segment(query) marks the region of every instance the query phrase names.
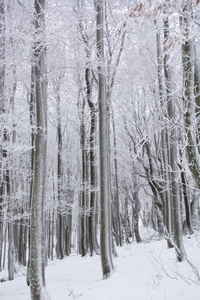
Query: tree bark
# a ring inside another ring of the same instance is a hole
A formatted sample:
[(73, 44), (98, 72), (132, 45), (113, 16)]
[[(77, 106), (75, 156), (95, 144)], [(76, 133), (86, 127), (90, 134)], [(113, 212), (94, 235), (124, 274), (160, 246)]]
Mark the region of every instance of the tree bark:
[[(184, 38), (186, 38), (182, 44), (182, 54), (183, 76), (183, 97), (184, 117), (184, 121), (186, 136), (187, 137), (186, 154), (189, 168), (196, 183), (198, 188), (200, 189), (200, 166), (198, 148), (196, 142), (198, 139), (198, 128), (197, 131), (197, 139), (196, 139), (193, 120), (195, 115), (194, 114), (195, 112), (194, 107), (195, 103), (194, 98), (194, 67), (193, 63), (194, 51), (193, 41), (189, 37), (189, 20), (191, 12), (189, 7), (185, 6), (183, 10), (183, 17), (180, 18), (180, 23)], [(196, 95), (196, 114), (199, 110), (198, 98)], [(195, 81), (197, 79), (195, 75)], [(198, 86), (195, 87), (198, 89)], [(199, 73), (195, 73), (196, 75)]]
[(164, 221), (167, 231), (167, 242), (168, 248), (171, 248), (172, 246), (171, 242), (172, 238), (172, 227), (171, 204), (171, 198), (170, 191), (171, 187), (170, 180), (169, 175), (170, 177), (169, 168), (169, 144), (168, 127), (166, 123), (167, 116), (166, 103), (164, 95), (163, 76), (163, 62), (161, 48), (161, 41), (160, 32), (158, 31), (157, 22), (155, 21), (156, 30), (157, 30), (156, 36), (157, 48), (157, 65), (158, 79), (158, 83), (160, 102), (162, 110), (161, 119), (163, 123), (163, 128), (161, 132), (162, 155), (163, 169), (163, 186), (164, 208)]
[(112, 247), (111, 240), (111, 211), (110, 186), (111, 182), (110, 173), (110, 163), (109, 134), (108, 113), (108, 109), (106, 85), (106, 78), (105, 69), (106, 71), (104, 52), (104, 28), (103, 30), (104, 22), (104, 4), (103, 0), (96, 0), (95, 2), (97, 14), (96, 19), (96, 41), (97, 45), (98, 65), (98, 78), (99, 92), (98, 96), (99, 108), (99, 140), (100, 154), (99, 153), (100, 160), (100, 217), (101, 215), (100, 224), (100, 240), (101, 262), (102, 266), (103, 278), (105, 279), (111, 276), (113, 269), (113, 265), (111, 251)]
[(60, 93), (60, 79), (58, 79), (58, 82), (54, 81), (54, 88), (56, 96), (57, 116), (57, 139), (58, 143), (57, 166), (57, 183), (58, 199), (57, 220), (57, 225), (56, 238), (57, 236), (56, 252), (57, 258), (62, 259), (63, 259), (65, 255), (64, 244), (65, 235), (64, 234), (64, 209), (63, 204), (64, 206), (63, 199), (63, 165), (62, 158), (63, 152), (62, 154), (63, 149), (62, 144), (63, 146), (62, 137), (61, 115)]
[(33, 52), (33, 59), (35, 79), (35, 84), (34, 88), (36, 103), (36, 125), (37, 125), (35, 137), (35, 149), (34, 170), (32, 194), (31, 209), (30, 232), (30, 280), (31, 300), (44, 300), (49, 299), (45, 286), (45, 273), (44, 244), (45, 236), (44, 232), (45, 224), (44, 212), (46, 167), (46, 153), (47, 131), (47, 98), (46, 65), (45, 48), (44, 35), (45, 31), (44, 26), (44, 14), (45, 0), (35, 0), (35, 29), (36, 35)]
[[(5, 7), (4, 0), (0, 0), (0, 116), (2, 124), (3, 122), (3, 115), (5, 111)], [(4, 199), (3, 195), (4, 191), (4, 182), (3, 178), (1, 178), (0, 183), (0, 271), (2, 271), (3, 246), (3, 239), (4, 241), (3, 234), (4, 229), (3, 214), (3, 207)], [(4, 129), (0, 128), (1, 139), (2, 144), (4, 140)], [(3, 152), (1, 148), (1, 150), (0, 164), (2, 168), (3, 158)]]
[[(170, 147), (169, 151), (170, 155), (170, 172), (172, 199), (173, 221), (173, 228), (175, 248), (177, 258), (180, 262), (184, 260), (185, 256), (185, 252), (182, 239), (181, 211), (180, 202), (180, 198), (179, 183), (178, 179), (179, 175), (178, 160), (178, 144), (177, 129), (174, 123), (175, 123), (176, 112), (175, 99), (172, 99), (171, 92), (171, 85), (170, 68), (168, 64), (168, 56), (165, 52), (164, 59), (164, 71), (166, 91), (166, 96), (168, 112), (168, 116), (170, 123)], [(168, 18), (166, 17), (164, 21), (164, 34), (165, 38), (168, 38), (169, 32), (169, 27)]]

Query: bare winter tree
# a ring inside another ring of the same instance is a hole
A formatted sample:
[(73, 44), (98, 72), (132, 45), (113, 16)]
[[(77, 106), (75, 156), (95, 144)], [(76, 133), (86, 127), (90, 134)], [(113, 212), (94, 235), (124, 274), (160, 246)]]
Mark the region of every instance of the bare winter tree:
[(110, 166), (109, 134), (108, 113), (107, 93), (106, 84), (106, 73), (105, 75), (106, 64), (104, 56), (104, 4), (103, 0), (97, 0), (95, 2), (97, 14), (96, 21), (97, 30), (96, 33), (97, 53), (98, 57), (98, 78), (99, 92), (98, 96), (99, 106), (99, 147), (100, 151), (99, 155), (100, 159), (100, 216), (101, 220), (100, 231), (100, 243), (101, 259), (103, 275), (103, 278), (107, 278), (110, 277), (113, 270), (113, 266), (111, 250), (111, 195), (110, 191), (111, 189)]
[(33, 51), (34, 82), (34, 89), (36, 105), (36, 122), (35, 145), (34, 170), (33, 179), (31, 206), (30, 237), (30, 281), (31, 299), (34, 300), (49, 299), (45, 286), (45, 276), (44, 245), (44, 204), (45, 188), (46, 166), (46, 152), (47, 130), (47, 93), (46, 71), (45, 48), (45, 43), (44, 39), (45, 31), (45, 21), (44, 16), (45, 0), (35, 0), (34, 8), (35, 12), (34, 22), (35, 28), (35, 39)]

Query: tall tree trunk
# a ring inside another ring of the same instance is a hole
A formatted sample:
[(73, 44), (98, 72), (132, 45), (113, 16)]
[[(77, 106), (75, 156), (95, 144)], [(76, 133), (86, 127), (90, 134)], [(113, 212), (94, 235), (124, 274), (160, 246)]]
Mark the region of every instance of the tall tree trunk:
[[(31, 67), (31, 88), (29, 104), (30, 117), (31, 137), (30, 135), (31, 141), (31, 145), (30, 162), (31, 160), (30, 169), (30, 191), (29, 206), (31, 209), (32, 197), (33, 181), (34, 169), (35, 149), (35, 138), (36, 118), (36, 108), (35, 89), (35, 68), (33, 64)], [(28, 256), (27, 275), (26, 279), (28, 287), (30, 284), (30, 277), (29, 279), (30, 273), (29, 274), (30, 268), (30, 248), (31, 250), (30, 243), (30, 219), (29, 217), (28, 224), (28, 247), (29, 251)]]
[(157, 48), (157, 63), (158, 81), (159, 95), (162, 109), (164, 109), (164, 111), (162, 111), (161, 119), (164, 123), (164, 127), (161, 132), (162, 155), (163, 165), (163, 185), (164, 205), (165, 203), (164, 212), (164, 220), (167, 231), (167, 244), (170, 249), (172, 246), (171, 239), (172, 241), (172, 228), (171, 205), (171, 200), (170, 189), (171, 187), (169, 175), (169, 150), (168, 152), (169, 146), (168, 130), (166, 122), (167, 114), (166, 108), (165, 110), (164, 108), (166, 107), (164, 94), (163, 79), (163, 62), (161, 50), (161, 42), (160, 33), (158, 30), (157, 26), (157, 22), (155, 21), (156, 28), (157, 32), (156, 34)]
[(81, 153), (82, 173), (82, 179), (81, 200), (81, 226), (80, 235), (81, 233), (80, 240), (80, 251), (82, 256), (86, 255), (88, 250), (87, 239), (87, 188), (87, 154), (86, 139), (85, 118), (84, 114), (85, 106), (85, 101), (83, 98), (83, 102), (81, 110), (81, 116), (80, 133)]
[(80, 18), (79, 22), (79, 26), (81, 33), (82, 38), (85, 45), (85, 52), (87, 61), (86, 66), (85, 72), (86, 94), (87, 101), (90, 109), (90, 136), (89, 140), (90, 144), (89, 158), (90, 178), (90, 184), (91, 188), (90, 195), (90, 203), (89, 207), (90, 211), (89, 218), (88, 223), (89, 221), (89, 238), (90, 252), (91, 256), (98, 252), (97, 233), (97, 221), (96, 223), (97, 215), (97, 177), (96, 158), (95, 147), (96, 143), (97, 127), (97, 108), (92, 99), (92, 94), (93, 76), (90, 68), (91, 50), (89, 47), (89, 41), (88, 36), (84, 33), (84, 29), (82, 20)]
[(187, 188), (186, 175), (183, 169), (181, 167), (181, 178), (183, 189), (183, 195), (185, 206), (186, 222), (187, 228), (189, 232), (190, 235), (193, 234), (192, 224), (191, 219), (191, 215), (190, 200), (189, 200)]
[(54, 88), (56, 96), (57, 114), (57, 138), (58, 144), (57, 165), (57, 187), (58, 199), (57, 220), (57, 225), (56, 238), (57, 236), (56, 252), (57, 258), (62, 259), (63, 259), (65, 255), (64, 244), (65, 235), (64, 234), (64, 218), (63, 187), (63, 169), (62, 154), (63, 156), (62, 149), (62, 143), (63, 145), (62, 138), (61, 116), (60, 91), (60, 81), (58, 78), (58, 82), (54, 81)]
[(194, 44), (194, 86), (195, 104), (195, 110), (196, 130), (196, 139), (198, 150), (199, 155), (200, 153), (200, 64), (199, 58), (198, 60), (196, 52), (196, 47)]
[[(122, 246), (122, 232), (121, 223), (120, 208), (119, 193), (118, 174), (118, 170), (117, 151), (117, 146), (116, 135), (115, 122), (113, 108), (112, 109), (112, 121), (113, 135), (114, 153), (114, 170), (115, 186), (114, 197), (114, 201), (115, 219), (114, 217), (115, 223), (115, 230), (116, 234), (115, 238), (117, 246), (119, 245)], [(112, 108), (112, 103), (111, 106)]]
[[(197, 131), (197, 139), (195, 135), (194, 124), (193, 119), (194, 121), (195, 112), (194, 108), (195, 104), (194, 97), (194, 66), (193, 62), (194, 54), (194, 47), (192, 39), (189, 36), (189, 19), (191, 18), (191, 14), (190, 7), (186, 5), (183, 9), (183, 17), (180, 18), (180, 24), (183, 34), (184, 40), (182, 44), (182, 54), (183, 76), (183, 95), (184, 117), (184, 122), (187, 141), (186, 150), (186, 154), (189, 168), (196, 183), (198, 188), (200, 189), (200, 164), (198, 148), (196, 142), (198, 139), (198, 128)], [(199, 106), (198, 99), (199, 99), (196, 94), (196, 116), (198, 117)], [(195, 73), (195, 82), (197, 78), (196, 75), (199, 73)], [(196, 88), (198, 91), (198, 87), (196, 84)]]
[[(170, 68), (168, 64), (168, 56), (165, 52), (164, 61), (164, 71), (166, 91), (166, 96), (168, 111), (168, 119), (169, 117), (171, 127), (170, 132), (170, 172), (172, 199), (173, 218), (173, 222), (174, 228), (173, 226), (174, 239), (176, 254), (178, 261), (183, 261), (184, 259), (185, 253), (183, 245), (182, 236), (181, 212), (180, 201), (180, 196), (178, 176), (179, 176), (178, 159), (178, 145), (177, 130), (175, 124), (174, 124), (176, 113), (175, 99), (172, 99), (171, 92), (171, 85)], [(168, 39), (169, 33), (169, 27), (168, 18), (166, 17), (164, 21), (164, 37)]]
[(46, 153), (47, 131), (47, 93), (46, 70), (45, 44), (44, 39), (45, 29), (44, 12), (45, 0), (35, 0), (35, 31), (36, 35), (33, 52), (33, 59), (35, 79), (35, 85), (34, 89), (36, 102), (36, 125), (37, 125), (35, 137), (35, 149), (34, 172), (32, 193), (31, 210), (30, 233), (30, 280), (31, 300), (44, 300), (49, 299), (45, 286), (45, 276), (44, 241), (45, 234), (43, 233), (45, 227), (44, 218), (45, 187), (46, 171)]
[[(5, 111), (5, 107), (4, 109), (5, 103), (5, 7), (4, 0), (0, 0), (0, 116), (2, 124), (3, 122), (3, 115)], [(0, 271), (2, 271), (3, 247), (4, 238), (3, 234), (4, 230), (3, 213), (3, 207), (4, 199), (3, 195), (4, 189), (4, 182), (3, 178), (0, 178)], [(0, 131), (1, 139), (1, 143), (3, 143), (4, 137), (3, 129), (1, 127)], [(3, 159), (3, 154), (1, 150), (0, 157), (0, 165), (2, 169)]]
[(100, 240), (101, 260), (102, 266), (103, 278), (107, 278), (111, 276), (113, 268), (113, 265), (111, 251), (112, 244), (111, 243), (111, 206), (110, 191), (111, 187), (110, 168), (110, 163), (109, 134), (108, 113), (108, 109), (106, 85), (106, 77), (105, 70), (106, 70), (104, 54), (104, 31), (103, 27), (104, 21), (104, 0), (96, 0), (95, 2), (97, 14), (96, 19), (96, 33), (97, 53), (99, 62), (98, 63), (98, 78), (99, 92), (98, 96), (99, 108), (99, 139), (100, 155), (99, 153), (100, 161), (100, 217), (101, 215), (100, 224)]
[(142, 240), (140, 236), (139, 229), (139, 213), (141, 205), (140, 204), (139, 197), (139, 193), (137, 181), (137, 176), (133, 174), (133, 186), (134, 190), (132, 194), (133, 194), (133, 201), (132, 205), (133, 215), (133, 227), (135, 236), (137, 243), (140, 243)]

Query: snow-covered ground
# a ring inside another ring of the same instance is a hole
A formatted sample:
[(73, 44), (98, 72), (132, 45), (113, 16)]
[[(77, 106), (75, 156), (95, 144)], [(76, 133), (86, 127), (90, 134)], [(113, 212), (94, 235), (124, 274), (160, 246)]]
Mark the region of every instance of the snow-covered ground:
[[(49, 262), (46, 271), (46, 280), (48, 292), (52, 300), (65, 300), (69, 299), (92, 300), (170, 300), (200, 300), (200, 235), (195, 234), (191, 236), (184, 237), (184, 243), (187, 254), (187, 260), (181, 263), (177, 262), (175, 256), (174, 249), (167, 249), (165, 240), (160, 241), (144, 242), (140, 244), (133, 243), (117, 249), (118, 257), (114, 259), (115, 271), (112, 277), (106, 280), (102, 280), (100, 256), (90, 257), (81, 257), (74, 253), (69, 257), (61, 261), (56, 260)], [(20, 269), (14, 281), (8, 282), (0, 283), (0, 300), (30, 300), (30, 293), (29, 289), (26, 285), (25, 269)], [(0, 278), (5, 274), (2, 271)]]

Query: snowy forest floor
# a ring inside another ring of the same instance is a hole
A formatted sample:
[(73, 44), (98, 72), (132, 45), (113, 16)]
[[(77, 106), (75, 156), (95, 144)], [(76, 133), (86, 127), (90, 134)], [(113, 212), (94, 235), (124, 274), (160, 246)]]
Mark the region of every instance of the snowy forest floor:
[[(49, 261), (46, 271), (46, 278), (47, 290), (52, 300), (64, 300), (68, 299), (87, 300), (161, 300), (199, 300), (200, 290), (200, 235), (196, 232), (193, 236), (184, 236), (184, 244), (187, 255), (187, 259), (181, 263), (176, 262), (175, 249), (167, 249), (167, 244), (165, 240), (146, 239), (138, 245), (135, 241), (118, 249), (117, 247), (118, 257), (114, 258), (115, 271), (112, 277), (106, 280), (102, 280), (100, 256), (88, 257), (81, 257), (75, 253), (61, 261), (59, 260)], [(0, 283), (0, 300), (30, 300), (30, 292), (26, 284), (25, 268), (19, 267), (19, 271), (15, 276), (15, 281)], [(7, 273), (1, 272), (0, 279)]]

